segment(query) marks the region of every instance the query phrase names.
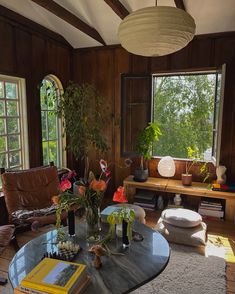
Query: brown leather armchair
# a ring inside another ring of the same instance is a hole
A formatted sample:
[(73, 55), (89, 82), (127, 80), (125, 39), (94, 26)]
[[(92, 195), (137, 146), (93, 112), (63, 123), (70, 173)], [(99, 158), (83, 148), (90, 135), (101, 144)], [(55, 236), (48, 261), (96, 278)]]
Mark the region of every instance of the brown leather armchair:
[[(9, 216), (9, 221), (10, 223), (14, 222), (12, 217), (12, 213), (21, 210), (27, 210), (32, 211), (49, 207), (52, 205), (51, 199), (53, 195), (58, 195), (59, 191), (59, 181), (57, 172), (57, 168), (54, 166), (45, 166), (47, 167), (30, 168), (32, 169), (17, 171), (7, 171), (1, 174), (3, 191), (5, 198), (6, 206)], [(56, 218), (55, 214), (47, 214), (49, 215), (37, 216), (32, 216), (26, 219), (26, 223), (31, 223), (37, 221), (42, 225), (51, 223), (55, 223)]]

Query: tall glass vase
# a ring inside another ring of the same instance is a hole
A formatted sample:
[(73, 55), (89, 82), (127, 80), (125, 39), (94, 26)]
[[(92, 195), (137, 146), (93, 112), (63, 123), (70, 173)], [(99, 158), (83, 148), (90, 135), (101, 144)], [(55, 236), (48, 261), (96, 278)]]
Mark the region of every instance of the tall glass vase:
[(87, 231), (87, 240), (92, 242), (99, 241), (100, 239), (100, 218), (99, 207), (95, 206), (88, 206), (90, 207), (86, 207), (86, 213)]

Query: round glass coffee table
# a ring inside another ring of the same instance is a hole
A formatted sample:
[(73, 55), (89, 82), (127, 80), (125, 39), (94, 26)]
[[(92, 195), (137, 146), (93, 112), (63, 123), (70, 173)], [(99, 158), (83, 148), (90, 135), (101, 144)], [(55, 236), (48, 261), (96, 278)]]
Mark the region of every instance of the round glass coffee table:
[[(143, 241), (131, 241), (130, 247), (124, 250), (124, 255), (111, 255), (102, 257), (102, 267), (97, 270), (92, 266), (93, 255), (86, 250), (94, 244), (88, 244), (86, 240), (86, 221), (76, 224), (76, 240), (82, 249), (72, 262), (82, 263), (87, 265), (87, 272), (90, 276), (92, 281), (87, 288), (84, 293), (90, 294), (99, 293), (126, 293), (130, 292), (155, 278), (164, 270), (168, 263), (170, 255), (170, 249), (168, 243), (162, 235), (137, 221), (134, 225), (134, 230), (143, 236)], [(55, 243), (57, 235), (57, 231), (53, 230), (38, 237), (30, 241), (19, 250), (14, 257), (9, 266), (9, 278), (14, 289), (18, 286), (23, 278), (38, 264), (45, 253), (58, 250)], [(108, 244), (109, 249), (114, 252), (120, 252), (122, 240), (117, 238)], [(104, 232), (107, 228), (107, 224), (102, 224)]]

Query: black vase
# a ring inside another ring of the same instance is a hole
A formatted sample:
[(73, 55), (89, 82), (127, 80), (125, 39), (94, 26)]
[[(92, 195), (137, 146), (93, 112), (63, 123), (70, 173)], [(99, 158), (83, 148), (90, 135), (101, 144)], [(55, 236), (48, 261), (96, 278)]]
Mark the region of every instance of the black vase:
[(70, 236), (74, 236), (75, 234), (75, 214), (73, 210), (69, 210), (71, 211), (68, 211), (68, 232)]
[(129, 246), (129, 240), (127, 234), (127, 227), (128, 223), (124, 220), (122, 220), (122, 238), (123, 246), (124, 248)]

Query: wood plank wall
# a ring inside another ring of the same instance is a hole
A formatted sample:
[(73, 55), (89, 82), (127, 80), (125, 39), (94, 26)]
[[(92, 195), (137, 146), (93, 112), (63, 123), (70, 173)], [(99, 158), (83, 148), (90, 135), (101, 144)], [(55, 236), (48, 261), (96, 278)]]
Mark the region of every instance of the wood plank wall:
[(72, 47), (60, 36), (29, 20), (1, 6), (0, 7), (0, 74), (3, 74), (25, 78), (26, 82), (27, 108), (29, 143), (29, 152), (30, 166), (33, 167), (42, 165), (41, 127), (40, 114), (40, 103), (38, 86), (43, 78), (48, 74), (53, 74), (57, 76), (65, 87), (71, 77), (71, 73)]
[[(227, 63), (227, 68), (225, 86), (225, 93), (223, 123), (222, 135), (221, 158), (221, 164), (224, 164), (228, 169), (227, 174), (229, 181), (235, 181), (235, 117), (234, 113), (235, 107), (235, 32), (209, 35), (202, 35), (197, 37), (184, 49), (168, 56), (152, 58), (141, 57), (130, 54), (118, 46), (81, 49), (75, 50), (73, 63), (74, 67), (74, 79), (78, 82), (90, 82), (96, 85), (103, 95), (105, 95), (111, 106), (112, 123), (108, 125), (104, 126), (104, 132), (108, 134), (108, 140), (111, 147), (106, 158), (116, 163), (113, 169), (114, 183), (115, 186), (122, 184), (123, 179), (134, 169), (134, 165), (129, 169), (122, 168), (125, 159), (120, 157), (120, 104), (121, 100), (120, 93), (121, 92), (120, 77), (120, 73), (154, 73), (212, 69), (220, 67), (223, 63)], [(175, 178), (179, 179), (185, 167), (184, 162), (178, 160), (176, 165), (177, 169)], [(152, 160), (150, 164), (151, 176), (157, 176), (156, 168), (157, 160)]]

